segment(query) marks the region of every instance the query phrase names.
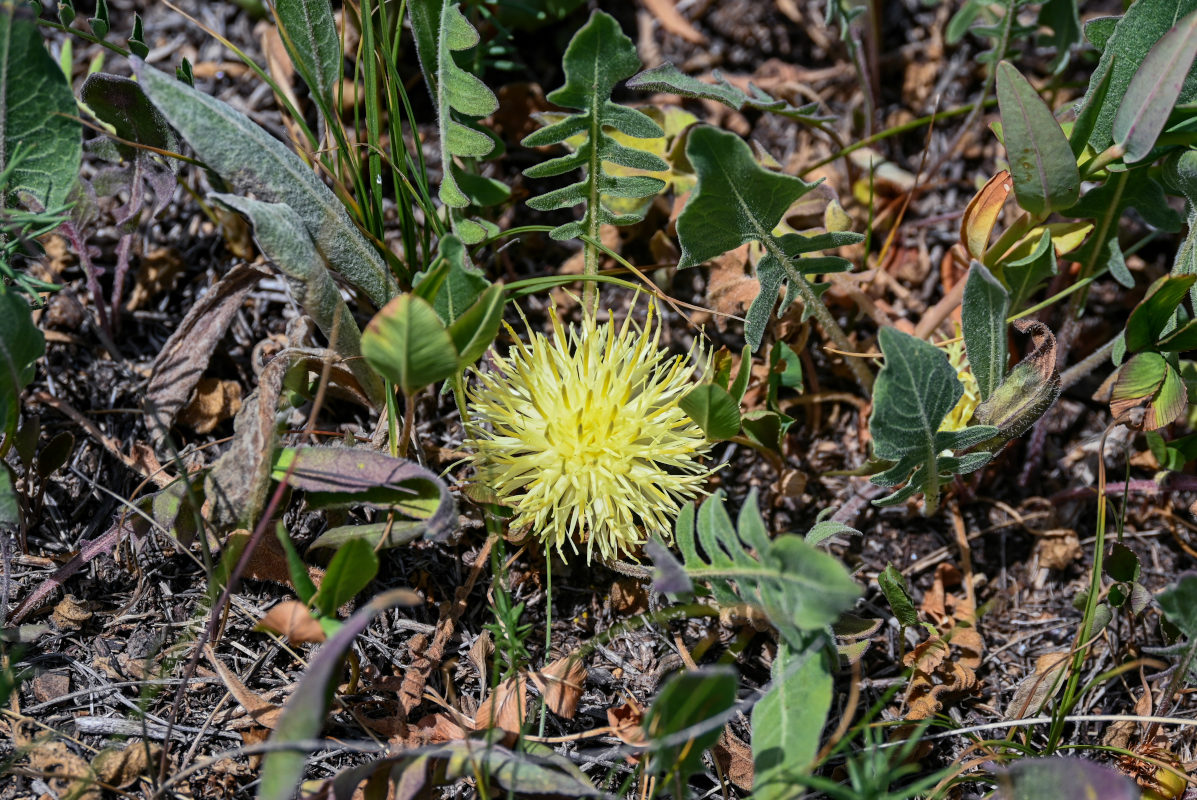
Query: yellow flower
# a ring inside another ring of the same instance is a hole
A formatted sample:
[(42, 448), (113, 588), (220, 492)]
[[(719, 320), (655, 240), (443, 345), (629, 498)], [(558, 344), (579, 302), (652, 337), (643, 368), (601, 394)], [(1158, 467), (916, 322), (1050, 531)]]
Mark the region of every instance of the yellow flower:
[(957, 340), (946, 346), (945, 350), (949, 360), (964, 388), (964, 392), (956, 405), (945, 418), (939, 427), (939, 431), (956, 431), (967, 427), (970, 420), (980, 401), (979, 385), (972, 371), (967, 357), (962, 338), (958, 335)]
[(604, 561), (630, 556), (653, 533), (669, 541), (673, 522), (682, 502), (698, 495), (711, 471), (697, 462), (711, 448), (701, 429), (677, 404), (690, 388), (696, 365), (692, 355), (672, 356), (659, 346), (660, 328), (653, 325), (656, 304), (650, 304), (643, 330), (626, 320), (617, 331), (613, 321), (599, 325), (590, 313), (584, 313), (581, 328), (571, 325), (567, 333), (553, 308), (551, 337), (529, 330), (530, 343), (513, 345), (505, 358), (492, 350), (493, 370), (476, 372), (476, 384), (468, 393), (473, 420), (468, 426), (471, 461), (478, 469), (477, 479), (514, 510), (511, 529), (530, 528), (548, 548), (555, 547), (562, 558), (567, 541), (575, 554), (584, 541), (588, 564), (595, 550)]

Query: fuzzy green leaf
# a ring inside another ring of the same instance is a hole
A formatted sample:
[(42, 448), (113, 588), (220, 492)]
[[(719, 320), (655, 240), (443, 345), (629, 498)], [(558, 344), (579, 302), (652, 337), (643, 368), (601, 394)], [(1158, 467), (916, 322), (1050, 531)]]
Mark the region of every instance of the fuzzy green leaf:
[(791, 533), (771, 539), (757, 506), (757, 496), (754, 488), (747, 497), (734, 527), (725, 509), (721, 490), (704, 501), (698, 512), (696, 528), (694, 505), (689, 503), (679, 515), (676, 527), (677, 546), (683, 558), (680, 566), (667, 549), (650, 540), (649, 553), (659, 569), (654, 584), (660, 591), (682, 592), (694, 581), (708, 581), (715, 599), (722, 605), (745, 603), (761, 608), (786, 641), (800, 651), (805, 649), (810, 632), (825, 629), (855, 602), (861, 591), (838, 560)]
[[(82, 156), (81, 126), (72, 118), (78, 115), (72, 91), (61, 70), (46, 50), (33, 17), (20, 3), (0, 3), (0, 172), (8, 172), (8, 192), (28, 192), (42, 208), (57, 209), (63, 205), (76, 181)], [(0, 207), (9, 205), (5, 198), (0, 198)]]
[(878, 583), (897, 620), (901, 626), (909, 628), (918, 624), (918, 614), (909, 595), (905, 578), (893, 564), (889, 562), (884, 571), (878, 574)]
[(1008, 441), (1023, 434), (1052, 406), (1060, 392), (1060, 378), (1056, 364), (1056, 345), (1054, 335), (1043, 324), (1033, 320), (1021, 319), (1014, 323), (1016, 331), (1031, 334), (1033, 343), (1032, 348), (1004, 379), (991, 396), (976, 408), (972, 420), (982, 426), (992, 426), (997, 432), (994, 437), (979, 445), (977, 449), (995, 452)]
[(273, 3), (279, 26), (285, 34), (283, 38), (296, 69), (314, 95), (319, 99), (323, 113), (335, 109), (335, 93), (342, 76), (342, 62), (341, 43), (329, 0), (277, 0)]
[(1124, 159), (1127, 164), (1143, 160), (1152, 150), (1183, 88), (1194, 60), (1197, 56), (1197, 11), (1189, 14), (1166, 33), (1150, 50), (1128, 85), (1124, 101), (1117, 110), (1112, 125), (1112, 135), (1115, 144), (1124, 147)]
[(397, 285), (382, 257), (351, 220), (344, 206), (320, 179), (288, 147), (226, 103), (196, 90), (134, 57), (133, 68), (145, 93), (167, 120), (194, 149), (198, 157), (242, 195), (253, 194), (259, 202), (287, 204), (298, 216), (315, 246), (327, 263), (380, 307), (398, 292)]
[(873, 411), (869, 423), (876, 456), (896, 463), (888, 470), (873, 477), (873, 483), (884, 486), (905, 485), (886, 498), (874, 502), (879, 505), (901, 502), (918, 492), (924, 493), (926, 515), (936, 510), (944, 466), (979, 468), (984, 462), (974, 465), (975, 460), (953, 464), (940, 465), (941, 452), (946, 449), (962, 449), (976, 444), (997, 432), (996, 428), (982, 427), (953, 432), (939, 432), (939, 426), (963, 394), (963, 388), (945, 354), (933, 345), (890, 327), (880, 330), (879, 342), (886, 361), (876, 380)]
[(1007, 359), (1006, 320), (1009, 307), (1009, 296), (1005, 289), (980, 261), (973, 261), (968, 276), (962, 304), (962, 328), (968, 360), (978, 384), (981, 400), (987, 400), (1004, 378)]
[(642, 66), (634, 44), (621, 30), (614, 17), (597, 10), (572, 39), (562, 60), (566, 83), (549, 94), (546, 99), (560, 107), (578, 112), (539, 130), (522, 140), (525, 147), (537, 147), (564, 143), (568, 138), (585, 133), (587, 138), (571, 154), (546, 161), (524, 172), (531, 179), (560, 175), (580, 168), (585, 171), (581, 181), (529, 200), (528, 205), (541, 211), (585, 205), (583, 220), (559, 226), (550, 233), (555, 240), (587, 235), (597, 240), (601, 224), (625, 225), (640, 220), (641, 214), (616, 214), (600, 202), (602, 197), (637, 199), (654, 195), (665, 187), (665, 182), (652, 176), (615, 176), (604, 168), (604, 162), (642, 170), (665, 171), (669, 165), (656, 155), (620, 144), (606, 129), (613, 129), (629, 137), (645, 139), (663, 136), (663, 130), (647, 115), (609, 100), (614, 87)]
[(997, 93), (1004, 137), (1017, 199), (1020, 206), (1036, 216), (1042, 217), (1076, 202), (1080, 186), (1079, 172), (1066, 136), (1051, 111), (1033, 88), (1012, 64), (1003, 60), (997, 67)]
[(649, 757), (647, 769), (653, 775), (670, 775), (677, 771), (682, 782), (702, 767), (704, 751), (716, 743), (723, 729), (727, 712), (735, 705), (738, 677), (736, 670), (728, 664), (675, 673), (666, 681), (645, 716), (644, 729), (648, 737)]
[[(1086, 115), (1091, 105), (1096, 106), (1096, 114), (1088, 141), (1097, 153), (1103, 151), (1112, 143), (1114, 119), (1124, 102), (1134, 103), (1134, 98), (1127, 97), (1131, 81), (1153, 46), (1184, 17), (1197, 9), (1197, 0), (1137, 0), (1117, 22), (1102, 49), (1102, 55), (1081, 106), (1080, 115)], [(1188, 74), (1178, 96), (1178, 102), (1190, 102), (1197, 97), (1197, 74)], [(1110, 20), (1102, 19), (1087, 23), (1086, 34), (1095, 44), (1108, 30)], [(1108, 89), (1100, 96), (1098, 80), (1108, 67), (1110, 73)], [(1100, 29), (1091, 31), (1096, 24)]]
[(1178, 307), (1197, 279), (1197, 275), (1174, 275), (1162, 277), (1153, 283), (1143, 301), (1139, 303), (1131, 313), (1126, 325), (1125, 345), (1127, 351), (1132, 353), (1156, 347), (1158, 341), (1165, 330), (1173, 320)]
[(245, 215), (253, 226), (254, 236), (263, 254), (286, 276), (292, 295), (329, 341), (332, 350), (342, 356), (368, 398), (378, 407), (385, 402), (382, 380), (361, 357), (361, 333), (331, 274), (299, 217), (290, 207), (279, 203), (266, 203), (232, 194), (211, 194), (212, 198), (223, 205)]
[(771, 668), (771, 686), (753, 709), (751, 742), (754, 767), (753, 797), (762, 800), (778, 800), (794, 797), (794, 784), (790, 776), (805, 774), (817, 756), (833, 695), (833, 682), (825, 654), (819, 651), (795, 652), (787, 642), (781, 641)]
[(678, 268), (693, 267), (749, 242), (762, 242), (768, 252), (756, 265), (761, 290), (747, 312), (746, 337), (753, 350), (759, 347), (781, 284), (787, 287), (778, 312), (783, 313), (796, 297), (802, 296), (807, 316), (818, 301), (818, 289), (803, 275), (840, 271), (850, 265), (840, 258), (796, 258), (801, 254), (860, 240), (852, 233), (829, 234), (815, 238), (792, 233), (778, 238), (773, 232), (793, 203), (817, 186), (795, 177), (769, 171), (756, 162), (748, 145), (735, 134), (705, 126), (694, 129), (689, 135), (686, 152), (697, 173), (697, 184), (676, 223), (682, 252)]

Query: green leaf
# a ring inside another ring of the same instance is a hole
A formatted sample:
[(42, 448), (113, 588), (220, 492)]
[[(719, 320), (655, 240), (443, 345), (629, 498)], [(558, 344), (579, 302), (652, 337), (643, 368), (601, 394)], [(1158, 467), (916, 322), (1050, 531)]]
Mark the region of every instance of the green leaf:
[(582, 220), (557, 226), (550, 234), (554, 239), (568, 239), (586, 235), (597, 241), (601, 224), (623, 225), (640, 220), (641, 214), (617, 214), (592, 198), (608, 197), (633, 199), (653, 196), (666, 186), (663, 180), (642, 175), (616, 176), (604, 168), (604, 162), (631, 168), (654, 171), (668, 170), (668, 164), (655, 154), (622, 145), (606, 129), (612, 129), (637, 140), (663, 136), (663, 130), (647, 115), (610, 101), (613, 88), (641, 67), (634, 43), (621, 31), (614, 17), (596, 9), (587, 24), (573, 36), (563, 58), (565, 84), (549, 94), (546, 99), (562, 108), (579, 111), (529, 135), (521, 144), (530, 148), (563, 143), (575, 135), (585, 133), (587, 138), (572, 153), (539, 164), (523, 172), (529, 179), (561, 175), (582, 167), (585, 176), (580, 181), (528, 200), (528, 205), (537, 210), (553, 210), (585, 204)]
[(468, 187), (470, 173), (457, 164), (457, 159), (476, 159), (490, 157), (496, 150), (495, 139), (476, 125), (476, 120), (493, 114), (498, 108), (498, 99), (481, 79), (457, 65), (454, 53), (473, 49), (481, 38), (464, 16), (455, 0), (415, 0), (410, 5), (411, 23), (422, 70), (434, 99), (442, 158), (442, 178), (438, 197), (450, 210), (450, 221), (455, 233), (466, 243), (475, 244), (487, 236), (484, 226), (465, 217), (461, 210), (469, 206), (482, 204), (477, 193)]
[(1128, 584), (1138, 580), (1141, 568), (1140, 561), (1136, 553), (1125, 545), (1115, 542), (1110, 552), (1106, 557), (1104, 564), (1104, 571), (1112, 580)]
[(1176, 583), (1170, 586), (1158, 595), (1156, 599), (1167, 620), (1176, 627), (1190, 640), (1197, 640), (1197, 572), (1187, 571), (1178, 576)]
[[(179, 152), (181, 146), (179, 138), (162, 115), (153, 105), (137, 82), (125, 77), (103, 73), (93, 73), (85, 80), (80, 92), (80, 98), (100, 120), (113, 127), (118, 138), (172, 152)], [(135, 149), (118, 142), (117, 149), (132, 156)]]
[(366, 541), (376, 550), (389, 549), (410, 543), (427, 535), (427, 524), (419, 521), (400, 521), (396, 521), (332, 527), (321, 534), (309, 547), (309, 551), (327, 548), (337, 548), (348, 541), (359, 539)]
[(431, 269), (416, 275), (414, 293), (431, 303), (445, 325), (452, 325), (477, 299), (491, 284), (482, 271), (471, 264), (465, 246), (460, 238), (453, 234), (448, 234), (439, 243), (439, 259)]
[[(1088, 114), (1090, 105), (1096, 106), (1095, 120), (1088, 141), (1095, 151), (1103, 152), (1112, 142), (1114, 119), (1124, 102), (1134, 103), (1134, 98), (1127, 97), (1130, 84), (1152, 47), (1182, 18), (1197, 9), (1197, 0), (1137, 0), (1117, 22), (1102, 49), (1102, 55), (1081, 107), (1080, 115)], [(1086, 25), (1086, 34), (1096, 44), (1106, 32), (1110, 23), (1107, 18), (1092, 21)], [(1197, 76), (1188, 75), (1178, 97), (1178, 102), (1188, 102), (1197, 97)], [(1100, 98), (1096, 79), (1108, 68), (1110, 72), (1108, 90)]]
[(1111, 131), (1114, 143), (1124, 148), (1124, 160), (1128, 164), (1143, 160), (1150, 154), (1183, 88), (1194, 60), (1197, 56), (1197, 10), (1187, 15), (1152, 46), (1128, 85), (1124, 99), (1115, 113)]
[(397, 285), (381, 255), (352, 222), (343, 205), (310, 168), (282, 143), (226, 103), (196, 90), (135, 58), (132, 65), (145, 93), (206, 164), (243, 195), (252, 194), (260, 202), (286, 204), (298, 215), (316, 248), (329, 265), (360, 290), (379, 308), (398, 292)]
[(782, 314), (798, 295), (803, 298), (805, 317), (820, 303), (817, 290), (804, 275), (839, 271), (851, 267), (845, 260), (836, 258), (796, 258), (800, 253), (816, 251), (860, 240), (856, 234), (827, 234), (828, 240), (794, 234), (777, 237), (772, 233), (794, 202), (817, 186), (792, 176), (771, 172), (756, 163), (748, 144), (732, 133), (705, 126), (694, 129), (689, 136), (685, 153), (697, 171), (697, 184), (678, 219), (677, 230), (682, 252), (678, 268), (693, 267), (749, 242), (762, 242), (767, 252), (756, 267), (761, 289), (747, 313), (746, 338), (753, 350), (759, 348), (782, 282), (788, 286), (778, 311)]
[(298, 72), (318, 100), (322, 114), (330, 113), (336, 106), (335, 93), (342, 77), (342, 62), (341, 43), (329, 0), (275, 0), (273, 7), (287, 49)]
[(409, 397), (429, 385), (449, 377), (457, 370), (457, 352), (452, 339), (431, 305), (421, 298), (410, 294), (404, 294), (396, 297), (380, 310), (367, 326), (361, 341), (362, 352), (368, 362), (381, 374), (397, 386)]
[(1009, 296), (1006, 290), (984, 265), (974, 260), (970, 268), (962, 302), (962, 327), (966, 351), (973, 374), (977, 381), (982, 400), (987, 400), (1004, 379), (1007, 360), (1006, 318), (1009, 310)]
[[(1155, 430), (1176, 420), (1184, 411), (1187, 405), (1187, 393), (1184, 382), (1180, 375), (1164, 357), (1155, 352), (1143, 352), (1135, 355), (1119, 368), (1110, 399), (1111, 413), (1115, 419), (1126, 419), (1131, 426), (1144, 430)], [(1143, 418), (1136, 417), (1141, 410)]]
[(679, 405), (683, 411), (701, 427), (708, 440), (715, 441), (730, 439), (739, 432), (741, 421), (738, 404), (726, 389), (712, 383), (704, 383), (696, 386), (679, 400)]
[(20, 499), (15, 488), (15, 481), (12, 469), (6, 462), (0, 461), (0, 528), (18, 526), (21, 521), (21, 508)]
[(305, 492), (308, 505), (314, 509), (366, 505), (388, 511), (393, 510), (420, 521), (425, 525), (425, 539), (442, 540), (455, 529), (457, 520), (455, 505), (447, 487), (434, 473), (414, 463), (363, 447), (299, 447), (280, 449), (272, 469), (271, 478)]
[(1133, 310), (1127, 322), (1125, 342), (1127, 351), (1132, 353), (1154, 348), (1165, 328), (1173, 322), (1178, 307), (1197, 280), (1197, 275), (1162, 276), (1149, 287), (1146, 297)]
[(787, 642), (778, 643), (778, 649), (771, 668), (772, 685), (753, 709), (751, 742), (754, 768), (753, 797), (762, 800), (792, 797), (794, 788), (791, 775), (806, 773), (818, 754), (822, 733), (832, 702), (833, 681), (824, 654), (819, 651), (795, 653)]
[(148, 57), (150, 51), (148, 46), (144, 43), (144, 35), (143, 22), (140, 14), (134, 13), (134, 19), (133, 28), (127, 43), (130, 51), (135, 57), (142, 59)]
[(729, 82), (718, 69), (711, 72), (714, 83), (707, 83), (681, 72), (672, 64), (667, 62), (637, 74), (627, 82), (627, 87), (647, 92), (678, 94), (691, 98), (717, 101), (737, 111), (747, 108), (771, 113), (807, 124), (817, 125), (834, 118), (819, 114), (817, 102), (796, 107), (783, 100), (772, 97), (750, 82), (748, 94)]
[[(421, 601), (419, 596), (407, 589), (395, 589), (377, 596), (359, 610), (331, 637), (321, 645), (288, 701), (269, 741), (276, 744), (299, 742), (317, 737), (327, 721), (333, 695), (341, 677), (341, 664), (355, 637), (366, 628), (377, 614), (396, 605), (414, 605)], [(307, 757), (302, 749), (281, 749), (268, 753), (264, 760), (258, 794), (259, 800), (291, 800), (302, 778)]]
[(878, 574), (878, 583), (900, 625), (909, 628), (918, 624), (918, 614), (909, 595), (905, 579), (901, 572), (890, 562), (883, 571)]
[(1054, 211), (1073, 205), (1079, 196), (1080, 181), (1078, 169), (1067, 138), (1050, 110), (1033, 88), (1012, 64), (1003, 60), (997, 67), (997, 92), (1005, 142), (1017, 199), (1020, 206), (1035, 216), (1044, 217)]
[(885, 362), (875, 385), (874, 408), (869, 421), (876, 457), (897, 463), (871, 480), (876, 484), (886, 486), (906, 485), (887, 497), (873, 502), (879, 505), (901, 502), (921, 491), (925, 497), (925, 514), (931, 515), (937, 507), (941, 477), (940, 454), (944, 449), (964, 448), (966, 439), (980, 438), (973, 445), (997, 432), (991, 427), (968, 428), (950, 433), (941, 433), (938, 428), (963, 394), (963, 388), (945, 354), (933, 345), (893, 328), (883, 327), (878, 335)]
[(294, 299), (313, 320), (329, 342), (330, 349), (342, 357), (366, 395), (377, 408), (385, 403), (384, 387), (378, 376), (361, 357), (361, 334), (351, 312), (324, 261), (298, 214), (287, 205), (279, 203), (266, 203), (236, 195), (213, 193), (210, 197), (225, 206), (246, 216), (253, 227), (254, 237), (262, 252), (285, 276)]
[[(0, 172), (8, 173), (8, 192), (28, 192), (43, 209), (58, 209), (65, 203), (79, 173), (82, 153), (81, 128), (74, 118), (78, 113), (71, 89), (63, 73), (44, 47), (36, 23), (28, 10), (13, 2), (0, 3)], [(0, 198), (0, 207), (9, 204), (6, 198)]]
[(449, 326), (448, 331), (457, 352), (457, 371), (463, 370), (481, 357), (494, 341), (500, 329), (505, 301), (503, 289), (500, 284), (494, 284), (484, 291), (477, 301)]
[(701, 769), (704, 751), (717, 742), (724, 726), (726, 713), (735, 705), (738, 677), (734, 668), (724, 665), (676, 673), (666, 680), (645, 716), (643, 725), (648, 738), (649, 758), (646, 769), (656, 776), (675, 776), (682, 785), (691, 774)]
[(35, 372), (35, 361), (45, 353), (44, 336), (34, 324), (28, 304), (20, 295), (0, 284), (0, 432), (9, 438), (16, 433), (19, 418), (20, 394), (33, 379)]
[(95, 15), (88, 19), (88, 23), (91, 28), (94, 35), (99, 39), (103, 40), (110, 29), (110, 23), (109, 12), (106, 0), (97, 0)]
[(1086, 759), (1056, 756), (1045, 758), (1021, 758), (1008, 770), (998, 775), (998, 800), (1041, 800), (1048, 797), (1057, 800), (1136, 800), (1141, 794), (1133, 781), (1125, 775), (1111, 768)]
[(1055, 73), (1067, 63), (1072, 47), (1081, 42), (1081, 30), (1077, 4), (1077, 0), (1046, 0), (1039, 9), (1038, 25), (1051, 31), (1050, 35), (1038, 37), (1040, 42), (1054, 49), (1056, 53), (1048, 67)]
[(325, 617), (335, 617), (338, 608), (349, 602), (372, 581), (378, 570), (379, 561), (372, 546), (363, 539), (351, 539), (339, 548), (330, 563), (318, 591), (313, 598), (314, 605)]
[[(756, 490), (751, 490), (738, 517), (738, 533), (724, 509), (721, 490), (703, 502), (697, 516), (697, 539), (693, 504), (686, 505), (676, 524), (676, 541), (684, 562), (680, 566), (667, 549), (650, 539), (648, 551), (659, 570), (653, 581), (656, 590), (671, 593), (686, 591), (693, 580), (709, 582), (715, 599), (722, 605), (746, 603), (759, 607), (787, 641), (798, 650), (805, 649), (809, 632), (824, 629), (853, 604), (861, 591), (838, 560), (808, 543), (800, 536), (788, 533), (771, 540), (758, 510)], [(699, 555), (699, 544), (705, 554)]]
[(285, 554), (289, 575), (300, 601), (306, 604), (316, 595), (317, 589), (311, 580), (307, 566), (300, 556), (282, 522), (278, 522), (275, 529), (275, 533)]
[(794, 422), (793, 418), (783, 414), (765, 409), (757, 409), (744, 414), (741, 420), (741, 425), (746, 436), (752, 441), (759, 445), (775, 452), (781, 453), (783, 438)]

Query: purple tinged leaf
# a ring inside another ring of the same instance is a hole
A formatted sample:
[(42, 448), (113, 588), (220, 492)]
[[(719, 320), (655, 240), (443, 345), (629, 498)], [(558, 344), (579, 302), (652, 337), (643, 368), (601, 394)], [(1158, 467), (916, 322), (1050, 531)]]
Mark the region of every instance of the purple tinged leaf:
[[(652, 586), (653, 590), (665, 594), (685, 594), (693, 592), (693, 583), (686, 574), (682, 566), (664, 544), (654, 538), (648, 540), (645, 545), (645, 551), (652, 560), (655, 567)], [(691, 504), (691, 517), (693, 508)]]
[[(396, 589), (377, 596), (346, 621), (339, 631), (322, 645), (310, 662), (308, 669), (284, 708), (270, 741), (276, 743), (296, 742), (313, 738), (318, 735), (326, 721), (333, 693), (339, 679), (342, 660), (356, 636), (367, 627), (378, 613), (397, 605), (413, 605), (420, 601), (419, 595), (408, 589)], [(265, 758), (258, 800), (290, 800), (302, 778), (307, 756), (298, 750), (280, 750), (268, 754)]]
[(1066, 757), (1051, 757), (1042, 759), (1024, 758), (1000, 775), (998, 795), (1001, 800), (1038, 800), (1047, 796), (1059, 800), (1136, 800), (1139, 796), (1138, 787), (1130, 778), (1110, 768), (1086, 759)]
[(1019, 205), (1032, 214), (1041, 217), (1074, 204), (1079, 196), (1080, 184), (1079, 172), (1068, 141), (1055, 117), (1034, 89), (1012, 64), (1002, 60), (997, 69), (997, 96), (1011, 172)]
[(1197, 10), (1185, 17), (1160, 38), (1147, 54), (1131, 81), (1114, 117), (1112, 131), (1114, 143), (1123, 147), (1125, 162), (1129, 164), (1145, 159), (1155, 146), (1156, 141), (1180, 95), (1191, 66), (1197, 56)]

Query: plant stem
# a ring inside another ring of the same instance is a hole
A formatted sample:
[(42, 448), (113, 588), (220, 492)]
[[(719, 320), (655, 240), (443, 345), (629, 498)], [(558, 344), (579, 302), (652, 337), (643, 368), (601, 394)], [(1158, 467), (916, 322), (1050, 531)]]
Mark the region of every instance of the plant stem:
[[(552, 604), (552, 572), (551, 567), (552, 557), (551, 552), (546, 547), (546, 612), (545, 635), (545, 648), (543, 660), (546, 667), (549, 662), (551, 644)], [(545, 734), (547, 711), (547, 698), (542, 696), (540, 712), (538, 735), (542, 738)]]
[(1060, 374), (1061, 392), (1073, 385), (1093, 371), (1099, 364), (1108, 358), (1119, 338), (1122, 334), (1120, 333), (1097, 349), (1093, 353)]
[[(759, 239), (767, 250), (786, 270), (789, 281), (797, 290), (808, 312), (812, 314), (823, 328), (825, 333), (838, 349), (845, 352), (853, 352), (853, 347), (846, 334), (814, 291), (812, 286), (794, 263), (794, 259), (786, 255), (777, 241), (771, 234), (767, 234)], [(871, 396), (875, 377), (861, 358), (845, 357), (846, 362), (861, 388), (867, 396)]]

